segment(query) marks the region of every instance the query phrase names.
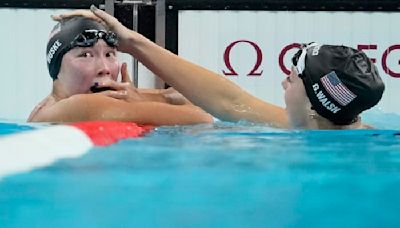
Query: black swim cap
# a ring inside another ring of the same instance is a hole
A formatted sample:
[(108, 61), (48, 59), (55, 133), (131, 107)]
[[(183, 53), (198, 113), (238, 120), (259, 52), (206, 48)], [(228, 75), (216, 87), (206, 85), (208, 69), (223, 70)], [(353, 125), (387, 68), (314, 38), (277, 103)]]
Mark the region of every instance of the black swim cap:
[(52, 31), (47, 45), (46, 53), (48, 70), (53, 80), (56, 80), (60, 69), (63, 56), (70, 50), (74, 47), (70, 43), (80, 34), (86, 30), (103, 30), (107, 31), (108, 29), (103, 25), (94, 20), (82, 17), (74, 17), (69, 19), (63, 20), (56, 25), (55, 26)]
[(320, 115), (338, 125), (346, 125), (352, 123), (362, 111), (369, 109), (377, 104), (381, 98), (385, 87), (375, 65), (371, 61), (364, 52), (346, 46), (324, 45), (320, 45), (313, 43), (302, 48), (293, 58), (293, 62), (302, 80), (306, 90), (307, 95), (315, 111)]

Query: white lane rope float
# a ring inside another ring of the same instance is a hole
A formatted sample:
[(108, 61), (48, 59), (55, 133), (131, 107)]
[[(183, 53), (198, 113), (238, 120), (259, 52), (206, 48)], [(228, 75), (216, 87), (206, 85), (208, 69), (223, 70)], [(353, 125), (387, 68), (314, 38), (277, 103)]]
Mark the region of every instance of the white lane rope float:
[(152, 130), (154, 127), (147, 125), (140, 125), (129, 122), (101, 121), (91, 121), (89, 122), (80, 122), (67, 125), (56, 125), (6, 136), (0, 138), (0, 179), (8, 175), (29, 171), (33, 169), (49, 165), (60, 159), (67, 158), (75, 158), (81, 156), (95, 146), (107, 146), (123, 139), (140, 137)]

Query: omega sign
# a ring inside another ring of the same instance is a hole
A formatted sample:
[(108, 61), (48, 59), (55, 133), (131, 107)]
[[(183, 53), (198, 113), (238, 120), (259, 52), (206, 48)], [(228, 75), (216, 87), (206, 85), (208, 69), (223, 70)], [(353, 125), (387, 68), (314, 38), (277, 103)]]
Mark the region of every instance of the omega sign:
[[(254, 53), (256, 56), (256, 60), (252, 68), (248, 72), (247, 76), (261, 76), (264, 70), (260, 68), (263, 60), (263, 54), (261, 49), (258, 44), (252, 41), (246, 40), (238, 40), (228, 45), (224, 53), (223, 57), (225, 65), (227, 70), (222, 70), (223, 74), (227, 76), (238, 76), (237, 72), (232, 64), (231, 65), (230, 56), (231, 50), (239, 43), (243, 43), (247, 44), (250, 48), (254, 49)], [(400, 44), (396, 44), (390, 46), (383, 51), (381, 58), (381, 65), (384, 72), (390, 76), (396, 78), (400, 78), (400, 72), (395, 72), (388, 66), (387, 61), (389, 56), (393, 51), (398, 50), (400, 51)], [(300, 49), (300, 43), (293, 43), (283, 47), (279, 53), (278, 62), (280, 68), (285, 75), (290, 75), (290, 67), (285, 66), (284, 59), (288, 51), (292, 49)], [(378, 44), (368, 44), (370, 45), (359, 44), (357, 47), (358, 50), (378, 50)], [(376, 63), (378, 61), (374, 58), (370, 58), (372, 62)], [(398, 60), (398, 64), (400, 65), (400, 60)]]

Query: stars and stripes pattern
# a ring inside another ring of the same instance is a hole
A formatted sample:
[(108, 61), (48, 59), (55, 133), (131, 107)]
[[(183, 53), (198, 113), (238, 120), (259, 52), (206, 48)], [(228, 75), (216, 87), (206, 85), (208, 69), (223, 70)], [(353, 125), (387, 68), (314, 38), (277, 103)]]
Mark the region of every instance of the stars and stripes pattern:
[(326, 90), (331, 96), (334, 100), (338, 102), (340, 105), (345, 106), (347, 105), (357, 97), (357, 95), (356, 95), (345, 86), (338, 77), (336, 73), (333, 71), (326, 75), (321, 78), (321, 81)]

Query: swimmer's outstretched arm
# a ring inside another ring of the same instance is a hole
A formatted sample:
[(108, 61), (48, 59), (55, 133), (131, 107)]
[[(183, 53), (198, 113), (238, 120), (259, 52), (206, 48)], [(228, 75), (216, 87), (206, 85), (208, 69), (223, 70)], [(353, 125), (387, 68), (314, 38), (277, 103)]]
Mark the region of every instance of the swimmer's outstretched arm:
[(276, 126), (287, 127), (286, 111), (279, 107), (265, 102), (255, 97), (243, 90), (238, 86), (225, 78), (213, 72), (185, 60), (148, 40), (142, 36), (136, 36), (127, 52), (131, 54), (149, 69), (180, 92), (194, 104), (202, 108), (211, 114), (222, 120), (230, 121), (247, 120), (255, 122), (264, 122), (272, 124)]
[(288, 122), (286, 114), (284, 109), (256, 98), (227, 79), (217, 74), (202, 67), (192, 63), (180, 57), (157, 45), (143, 36), (123, 26), (117, 19), (102, 11), (92, 6), (91, 8), (92, 14), (87, 11), (76, 11), (69, 14), (62, 15), (58, 18), (74, 16), (85, 16), (100, 20), (117, 33), (119, 40), (119, 50), (132, 55), (154, 73), (181, 93), (194, 104), (204, 109), (209, 113), (222, 120), (229, 121), (248, 120), (248, 121), (268, 123), (280, 127), (288, 127)]

